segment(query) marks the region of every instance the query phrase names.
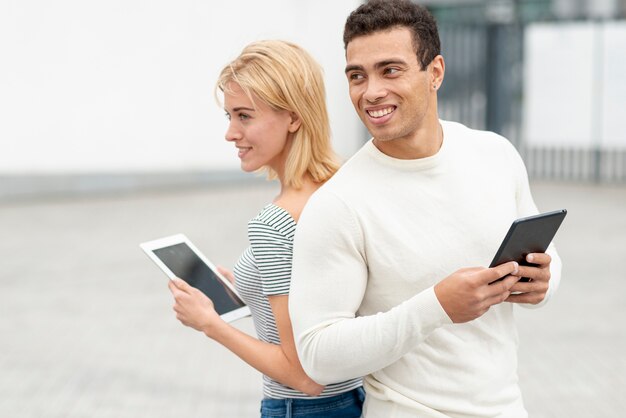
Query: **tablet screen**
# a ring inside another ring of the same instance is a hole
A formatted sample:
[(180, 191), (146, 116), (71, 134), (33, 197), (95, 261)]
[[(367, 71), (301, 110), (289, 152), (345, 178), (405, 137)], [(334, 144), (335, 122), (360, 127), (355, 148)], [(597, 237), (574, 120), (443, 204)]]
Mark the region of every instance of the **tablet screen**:
[(214, 304), (216, 312), (221, 315), (223, 314), (245, 306), (245, 303), (224, 284), (217, 276), (196, 254), (187, 244), (183, 243), (152, 250), (155, 255), (171, 270), (174, 275), (184, 280), (192, 286), (200, 290), (212, 300)]

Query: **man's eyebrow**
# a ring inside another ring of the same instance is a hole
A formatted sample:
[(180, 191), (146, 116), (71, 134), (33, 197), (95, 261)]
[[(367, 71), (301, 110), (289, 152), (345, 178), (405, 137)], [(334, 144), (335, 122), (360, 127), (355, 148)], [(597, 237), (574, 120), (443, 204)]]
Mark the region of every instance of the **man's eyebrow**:
[(363, 66), (359, 65), (347, 65), (345, 69), (345, 73), (347, 73), (351, 71), (359, 70), (363, 70), (364, 69)]
[[(381, 61), (374, 64), (374, 68), (379, 69), (386, 66), (391, 65), (408, 65), (405, 61), (401, 59), (397, 59), (393, 58), (395, 59), (390, 59)], [(345, 73), (352, 71), (363, 71), (364, 67), (361, 65), (348, 65), (345, 69)]]
[(391, 65), (398, 64), (403, 65), (407, 65), (407, 64), (404, 60), (400, 59), (388, 59), (390, 60), (386, 60), (378, 62), (374, 65), (377, 69)]

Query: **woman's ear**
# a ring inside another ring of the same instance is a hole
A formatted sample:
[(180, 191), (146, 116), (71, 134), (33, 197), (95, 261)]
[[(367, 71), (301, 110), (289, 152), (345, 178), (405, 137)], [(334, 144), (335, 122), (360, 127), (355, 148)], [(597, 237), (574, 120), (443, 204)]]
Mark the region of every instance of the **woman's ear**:
[(297, 132), (300, 127), (302, 122), (301, 121), (300, 117), (295, 113), (294, 112), (290, 112), (290, 122), (288, 126), (288, 132), (293, 133)]

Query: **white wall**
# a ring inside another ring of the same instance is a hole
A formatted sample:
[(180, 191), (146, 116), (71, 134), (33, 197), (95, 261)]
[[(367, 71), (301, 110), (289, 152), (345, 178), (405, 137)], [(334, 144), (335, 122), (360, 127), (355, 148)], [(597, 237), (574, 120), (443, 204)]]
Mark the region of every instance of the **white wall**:
[(227, 2), (111, 0), (102, 1), (61, 0), (53, 2), (42, 0), (22, 0), (0, 2), (0, 174), (23, 174), (115, 172), (137, 172), (238, 169), (239, 165), (233, 146), (222, 139), (226, 125), (223, 112), (213, 100), (213, 86), (219, 71), (224, 64), (238, 55), (245, 43), (264, 38), (279, 38), (293, 41), (308, 49), (325, 69), (329, 107), (336, 150), (347, 157), (362, 143), (360, 123), (349, 101), (345, 78), (342, 33), (345, 17), (361, 2), (322, 0), (232, 0)]
[(526, 32), (525, 47), (524, 116), (525, 141), (528, 145), (542, 147), (569, 147), (587, 149), (596, 147), (616, 149), (626, 149), (626, 41), (626, 21), (601, 23), (586, 22), (563, 24), (556, 23), (531, 25)]

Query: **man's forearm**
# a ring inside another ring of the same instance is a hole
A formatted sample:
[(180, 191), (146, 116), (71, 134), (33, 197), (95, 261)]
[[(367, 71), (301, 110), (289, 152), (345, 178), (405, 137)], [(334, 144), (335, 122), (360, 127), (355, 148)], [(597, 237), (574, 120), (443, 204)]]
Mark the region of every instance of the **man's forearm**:
[[(386, 312), (362, 317), (356, 317), (336, 315), (334, 319), (328, 319), (304, 330), (296, 330), (296, 342), (300, 359), (305, 370), (317, 383), (326, 384), (366, 375), (383, 368), (394, 362), (425, 339), (435, 329), (451, 322), (435, 296), (433, 288), (430, 288)], [(292, 306), (292, 317), (315, 314), (320, 318), (329, 316), (323, 313), (302, 312)]]

